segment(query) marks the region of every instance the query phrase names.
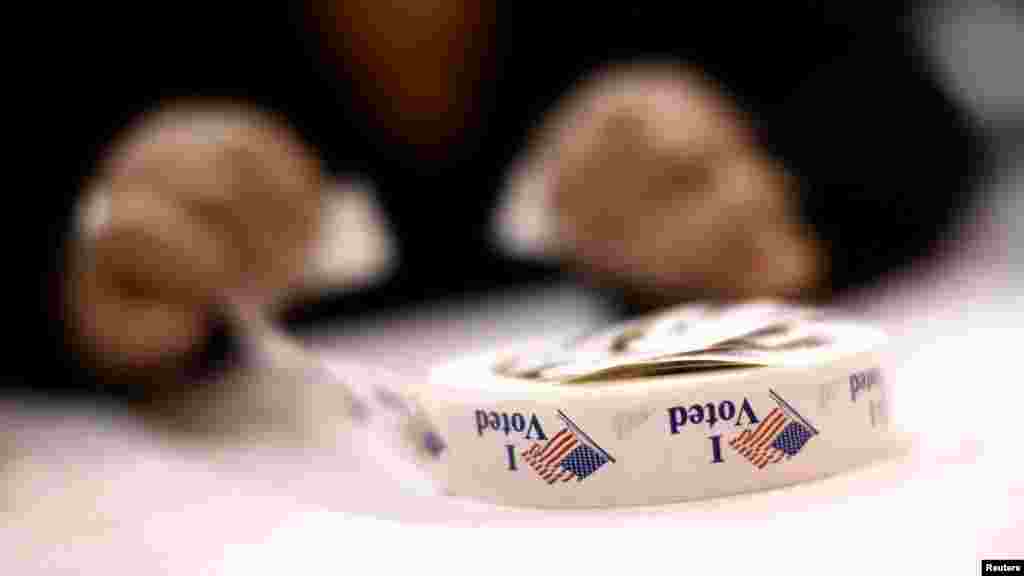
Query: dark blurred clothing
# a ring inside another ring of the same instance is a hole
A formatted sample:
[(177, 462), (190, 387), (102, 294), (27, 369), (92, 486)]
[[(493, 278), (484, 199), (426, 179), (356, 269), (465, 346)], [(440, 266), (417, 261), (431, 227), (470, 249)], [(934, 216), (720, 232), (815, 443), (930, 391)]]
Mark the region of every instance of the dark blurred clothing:
[[(912, 9), (898, 2), (875, 5), (701, 3), (701, 9), (674, 10), (638, 4), (576, 7), (506, 3), (499, 8), (475, 107), (462, 134), (439, 153), (404, 144), (372, 122), (353, 82), (329, 57), (309, 13), (289, 3), (249, 4), (244, 7), (161, 5), (147, 13), (130, 14), (109, 8), (87, 8), (87, 15), (68, 15), (70, 33), (54, 33), (52, 42), (63, 50), (50, 76), (63, 107), (52, 111), (69, 158), (53, 157), (48, 169), (59, 181), (44, 195), (39, 227), (25, 243), (37, 260), (58, 267), (57, 248), (66, 244), (72, 201), (109, 141), (132, 117), (166, 99), (184, 96), (225, 96), (249, 100), (284, 114), (323, 155), (330, 172), (365, 174), (373, 183), (399, 237), (401, 261), (398, 275), (369, 294), (333, 300), (295, 315), (302, 318), (384, 308), (549, 276), (553, 271), (503, 258), (490, 247), (490, 217), (506, 165), (521, 149), (546, 110), (580, 80), (603, 65), (639, 59), (676, 60), (699, 65), (748, 111), (764, 146), (784, 162), (800, 180), (804, 215), (827, 243), (832, 257), (831, 283), (837, 291), (861, 284), (930, 252), (964, 212), (978, 172), (982, 143), (970, 120), (940, 92), (928, 63), (912, 40)], [(43, 298), (41, 314), (28, 314), (18, 333), (41, 324), (54, 300)], [(60, 318), (42, 338), (25, 341), (32, 348), (52, 348)], [(59, 345), (54, 366), (69, 365)], [(57, 383), (66, 376), (56, 375), (39, 378)], [(42, 284), (54, 287), (53, 269)]]

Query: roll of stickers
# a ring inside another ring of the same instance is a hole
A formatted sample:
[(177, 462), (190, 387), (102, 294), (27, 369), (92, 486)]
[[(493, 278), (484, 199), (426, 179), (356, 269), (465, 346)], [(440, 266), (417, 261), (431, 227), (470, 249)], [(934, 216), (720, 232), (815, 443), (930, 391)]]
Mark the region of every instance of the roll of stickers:
[(543, 507), (597, 507), (654, 504), (768, 489), (834, 474), (870, 461), (885, 453), (887, 418), (879, 355), (886, 339), (880, 331), (854, 322), (835, 319), (818, 310), (764, 302), (728, 306), (698, 305), (679, 307), (552, 346), (533, 346), (461, 359), (434, 369), (429, 386), (414, 392), (419, 407), (447, 445), (433, 471), (443, 487), (450, 493), (509, 504)]

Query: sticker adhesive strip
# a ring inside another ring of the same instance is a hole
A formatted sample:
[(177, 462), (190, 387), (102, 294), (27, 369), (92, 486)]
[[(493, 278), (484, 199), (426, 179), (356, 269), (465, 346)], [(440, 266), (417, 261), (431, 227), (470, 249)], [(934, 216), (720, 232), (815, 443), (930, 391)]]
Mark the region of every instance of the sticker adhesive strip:
[(820, 311), (764, 302), (725, 306), (680, 306), (551, 348), (531, 348), (473, 356), (436, 367), (427, 386), (412, 391), (419, 407), (444, 439), (447, 448), (431, 470), (448, 493), (510, 504), (543, 507), (597, 507), (654, 504), (768, 489), (830, 475), (867, 463), (884, 454), (890, 439), (879, 355), (886, 339), (880, 331), (854, 322), (834, 320)]

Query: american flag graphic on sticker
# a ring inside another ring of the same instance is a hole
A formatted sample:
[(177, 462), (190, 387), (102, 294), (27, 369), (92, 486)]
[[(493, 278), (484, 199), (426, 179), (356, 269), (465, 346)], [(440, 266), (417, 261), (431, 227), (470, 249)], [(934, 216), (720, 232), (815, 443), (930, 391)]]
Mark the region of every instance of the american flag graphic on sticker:
[(768, 465), (777, 463), (794, 456), (800, 452), (810, 439), (820, 433), (815, 427), (774, 391), (769, 389), (769, 393), (777, 405), (756, 428), (744, 430), (740, 435), (729, 441), (730, 446), (757, 468), (762, 469)]
[(599, 446), (560, 410), (556, 413), (564, 424), (563, 428), (545, 443), (535, 442), (521, 455), (542, 480), (550, 484), (558, 482), (567, 482), (575, 478), (578, 482), (588, 477), (607, 463), (615, 463), (615, 459), (607, 452)]

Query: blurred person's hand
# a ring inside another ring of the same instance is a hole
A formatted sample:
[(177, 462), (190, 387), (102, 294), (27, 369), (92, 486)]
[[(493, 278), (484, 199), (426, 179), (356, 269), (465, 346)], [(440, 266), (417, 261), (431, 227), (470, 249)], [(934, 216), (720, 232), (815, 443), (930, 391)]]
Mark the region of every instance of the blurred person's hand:
[(797, 296), (818, 291), (826, 275), (823, 246), (799, 220), (794, 179), (758, 145), (747, 120), (720, 91), (694, 71), (670, 66), (638, 66), (603, 73), (570, 96), (542, 129), (540, 148), (550, 206), (554, 211), (554, 243), (561, 256), (600, 282), (617, 285), (654, 303), (696, 297)]
[(79, 236), (68, 276), (70, 325), (73, 340), (100, 372), (133, 374), (174, 364), (202, 345), (212, 320), (237, 300), (262, 308), (298, 279), (319, 231), (321, 166), (317, 157), (278, 119), (247, 109), (211, 106), (174, 108), (146, 117), (114, 146), (93, 183), (92, 222)]

